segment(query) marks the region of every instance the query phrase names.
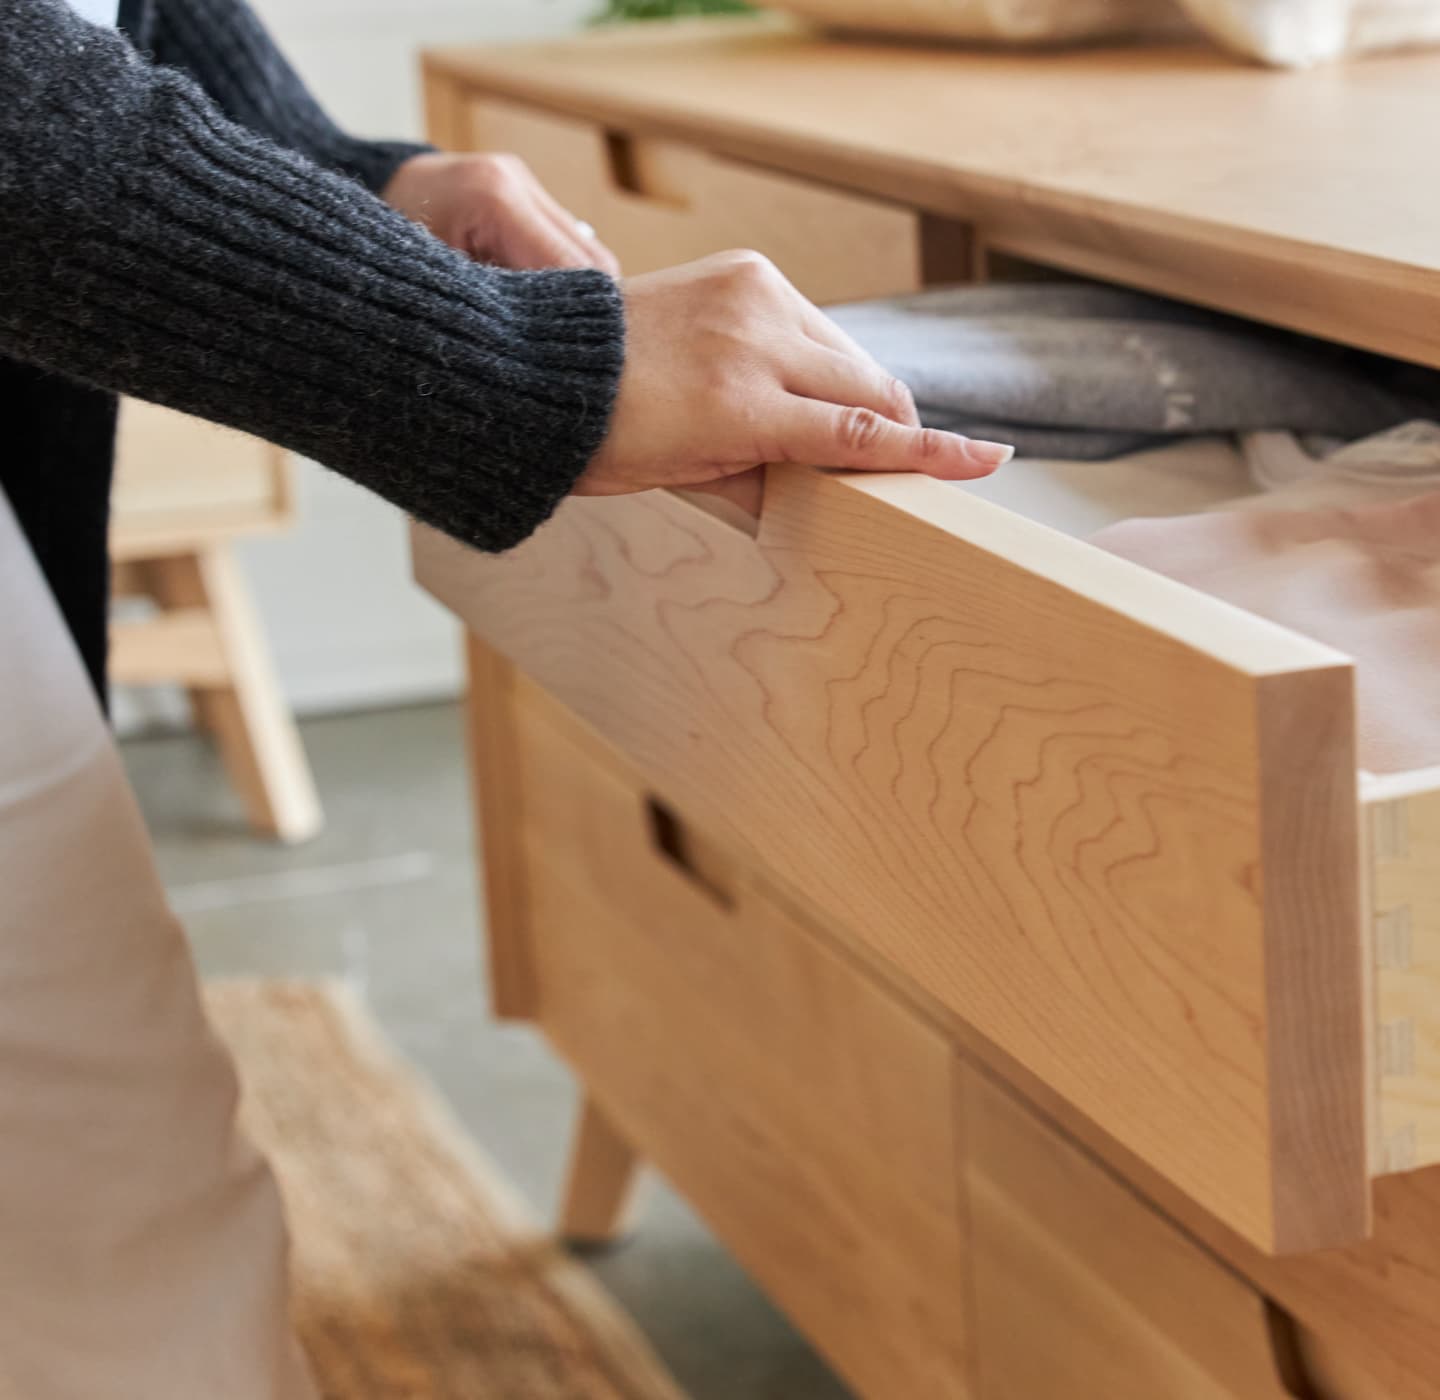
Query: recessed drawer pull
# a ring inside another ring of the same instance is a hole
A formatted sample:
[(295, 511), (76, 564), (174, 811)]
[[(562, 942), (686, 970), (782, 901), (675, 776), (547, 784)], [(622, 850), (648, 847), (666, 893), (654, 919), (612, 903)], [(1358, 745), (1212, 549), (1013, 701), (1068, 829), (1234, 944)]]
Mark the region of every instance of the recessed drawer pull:
[(604, 133), (604, 145), (611, 184), (619, 191), (679, 210), (689, 209), (691, 202), (687, 193), (665, 178), (661, 163), (651, 157), (650, 149), (626, 133), (610, 130)]
[(646, 797), (646, 810), (652, 841), (656, 850), (693, 885), (721, 908), (732, 909), (735, 903), (732, 873), (729, 863), (714, 847), (690, 830), (675, 811), (654, 795)]

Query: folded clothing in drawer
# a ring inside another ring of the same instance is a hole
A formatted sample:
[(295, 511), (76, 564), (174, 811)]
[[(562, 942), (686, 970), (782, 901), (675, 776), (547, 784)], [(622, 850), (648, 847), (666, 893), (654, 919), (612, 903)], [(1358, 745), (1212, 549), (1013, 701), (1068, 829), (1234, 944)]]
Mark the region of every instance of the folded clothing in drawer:
[(1440, 417), (1440, 374), (1133, 291), (1083, 282), (968, 286), (830, 309), (831, 317), (890, 371), (909, 385), (928, 424), (1015, 444), (1022, 456), (1103, 459), (1190, 434), (1278, 429), (1350, 440), (1376, 433), (1410, 419)]
[(1096, 545), (1344, 651), (1355, 659), (1360, 765), (1375, 773), (1391, 773), (1440, 765), (1440, 490), (1370, 505), (1227, 510), (1180, 517), (1131, 520), (1105, 528), (1091, 538)]

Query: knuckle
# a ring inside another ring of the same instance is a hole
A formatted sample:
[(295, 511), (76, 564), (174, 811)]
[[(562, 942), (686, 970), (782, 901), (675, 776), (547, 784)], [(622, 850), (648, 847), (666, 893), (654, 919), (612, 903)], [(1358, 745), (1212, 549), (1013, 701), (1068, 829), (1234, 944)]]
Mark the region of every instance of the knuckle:
[(480, 168), (487, 183), (496, 188), (510, 188), (518, 184), (523, 180), (527, 167), (520, 157), (506, 153), (496, 153), (483, 156)]
[(945, 435), (934, 429), (921, 429), (915, 436), (915, 455), (921, 460), (932, 460), (944, 456), (948, 445)]
[(847, 449), (862, 452), (875, 448), (883, 437), (885, 432), (884, 421), (875, 411), (862, 407), (850, 407), (843, 410), (838, 420), (838, 435), (840, 444)]
[(731, 276), (743, 281), (763, 281), (779, 274), (772, 261), (763, 254), (752, 249), (735, 249), (721, 255)]
[(886, 375), (883, 403), (896, 417), (904, 417), (914, 412), (915, 406), (913, 396), (908, 386), (897, 377)]

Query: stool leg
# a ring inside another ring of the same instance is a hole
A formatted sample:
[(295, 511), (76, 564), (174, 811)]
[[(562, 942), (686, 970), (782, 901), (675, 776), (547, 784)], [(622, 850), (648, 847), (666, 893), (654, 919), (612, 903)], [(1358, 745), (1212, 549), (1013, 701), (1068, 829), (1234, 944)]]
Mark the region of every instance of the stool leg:
[(264, 637), (233, 553), (223, 542), (194, 553), (153, 561), (148, 567), (157, 598), (167, 607), (202, 606), (212, 612), (230, 674), (228, 685), (191, 691), (198, 725), (211, 733), (255, 829), (286, 842), (298, 842), (318, 833), (323, 819), (311, 774), (292, 718), (280, 692)]
[(588, 1094), (581, 1105), (571, 1156), (561, 1215), (561, 1235), (570, 1244), (583, 1247), (613, 1244), (629, 1231), (640, 1162), (636, 1153)]

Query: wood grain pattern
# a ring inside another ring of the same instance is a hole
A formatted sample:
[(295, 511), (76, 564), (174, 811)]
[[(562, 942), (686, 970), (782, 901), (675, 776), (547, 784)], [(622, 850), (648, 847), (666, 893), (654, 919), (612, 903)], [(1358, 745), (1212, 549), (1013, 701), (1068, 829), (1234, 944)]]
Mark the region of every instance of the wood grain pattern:
[(519, 153), (556, 197), (595, 227), (630, 275), (677, 264), (730, 248), (753, 248), (769, 256), (809, 298), (820, 302), (867, 298), (916, 290), (923, 284), (926, 263), (934, 276), (943, 276), (955, 270), (939, 228), (922, 231), (920, 218), (910, 210), (869, 197), (718, 158), (694, 147), (625, 137), (591, 123), (558, 116), (499, 99), (478, 98), (471, 101), (472, 147)]
[[(570, 503), (530, 543), (497, 561), (480, 558), (423, 531), (415, 539), (420, 580), (475, 629), (639, 763), (661, 792), (753, 850), (827, 926), (842, 927), (1236, 1229), (1268, 1250), (1305, 1249), (1360, 1237), (1367, 1218), (1357, 859), (1336, 859), (1355, 823), (1346, 666), (1334, 653), (926, 479), (771, 472), (757, 540), (664, 495)], [(1306, 763), (1315, 732), (1333, 746), (1326, 763)], [(1299, 704), (1307, 722), (1290, 732), (1282, 716)], [(1331, 1031), (1327, 1039), (1305, 1022), (1308, 1005)]]
[(987, 1077), (971, 1071), (963, 1076), (977, 1368), (977, 1400), (1158, 1400), (1285, 1400), (1293, 1394), (1280, 1379), (1263, 1297)]
[(1414, 175), (1429, 140), (1440, 55), (1391, 56), (1312, 72), (1279, 74), (1249, 69), (1205, 49), (1127, 49), (1020, 55), (819, 39), (764, 21), (686, 25), (662, 34), (592, 35), (571, 42), (433, 51), (427, 68), (482, 91), (656, 138), (692, 141), (705, 149), (973, 223), (1001, 251), (1434, 365), (1440, 360), (1440, 191)]
[(516, 756), (516, 689), (519, 679), (512, 663), (471, 632), (466, 637), (467, 686), (465, 718), (478, 863), (482, 875), (489, 992), (492, 1014), (503, 1019), (533, 1020), (538, 1013), (529, 936), (529, 906), (520, 825), (525, 798)]
[(639, 775), (603, 766), (552, 702), (538, 696), (521, 707), (520, 750), (528, 800), (525, 819), (541, 1024), (626, 1139), (682, 1188), (755, 1278), (862, 1395), (964, 1397), (968, 1355), (953, 1053), (943, 1038), (888, 997), (748, 880), (726, 905), (708, 896), (656, 850), (647, 818), (647, 796)]

